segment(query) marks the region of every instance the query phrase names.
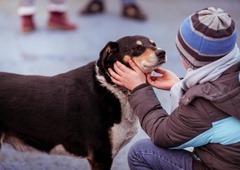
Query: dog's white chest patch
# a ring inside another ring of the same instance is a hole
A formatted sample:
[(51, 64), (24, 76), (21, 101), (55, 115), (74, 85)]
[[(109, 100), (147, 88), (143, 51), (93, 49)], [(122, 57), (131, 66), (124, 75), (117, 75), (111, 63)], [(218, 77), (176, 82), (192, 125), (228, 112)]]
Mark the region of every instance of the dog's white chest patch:
[(109, 90), (118, 98), (121, 106), (121, 122), (118, 124), (114, 124), (109, 133), (110, 133), (113, 147), (112, 150), (112, 156), (114, 157), (117, 153), (125, 141), (126, 141), (132, 138), (138, 131), (138, 119), (136, 115), (133, 112), (128, 101), (128, 97), (120, 90), (119, 90), (116, 85), (115, 87), (107, 83), (104, 77), (98, 74), (98, 67), (96, 66), (97, 79), (103, 84), (101, 85), (105, 87)]
[(138, 120), (135, 114), (132, 113), (132, 109), (131, 109), (129, 104), (128, 101), (124, 107), (121, 102), (122, 112), (122, 116), (120, 124), (113, 124), (115, 125), (111, 128), (112, 142), (113, 146), (112, 151), (113, 158), (115, 156), (120, 149), (124, 143), (126, 141), (132, 138), (138, 131), (137, 120)]

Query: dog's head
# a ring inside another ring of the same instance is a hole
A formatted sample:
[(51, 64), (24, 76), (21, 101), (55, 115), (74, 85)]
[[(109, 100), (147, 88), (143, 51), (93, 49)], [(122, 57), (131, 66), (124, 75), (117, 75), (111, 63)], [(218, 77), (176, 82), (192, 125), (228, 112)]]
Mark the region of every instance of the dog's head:
[(145, 73), (151, 73), (154, 69), (158, 67), (162, 64), (166, 62), (166, 55), (165, 51), (160, 48), (156, 47), (156, 46), (155, 42), (146, 37), (137, 35), (135, 36), (126, 36), (114, 42), (111, 41), (107, 43), (100, 53), (100, 57), (97, 62), (97, 66), (98, 66), (101, 73), (106, 74), (103, 76), (108, 77), (108, 73), (107, 69), (111, 67), (114, 71), (113, 66), (113, 64), (117, 61), (119, 61), (125, 65), (129, 67), (128, 61), (130, 60), (130, 59), (134, 61), (137, 66)]

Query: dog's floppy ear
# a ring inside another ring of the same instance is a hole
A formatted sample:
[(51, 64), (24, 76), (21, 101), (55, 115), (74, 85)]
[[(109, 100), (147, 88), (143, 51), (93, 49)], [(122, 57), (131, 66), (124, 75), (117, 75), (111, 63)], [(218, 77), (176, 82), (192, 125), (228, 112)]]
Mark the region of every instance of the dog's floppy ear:
[(97, 66), (101, 68), (106, 68), (106, 70), (109, 66), (106, 64), (108, 63), (107, 60), (111, 55), (118, 51), (118, 44), (117, 42), (113, 42), (111, 41), (107, 43), (105, 47), (101, 50), (100, 55), (100, 56), (97, 62)]

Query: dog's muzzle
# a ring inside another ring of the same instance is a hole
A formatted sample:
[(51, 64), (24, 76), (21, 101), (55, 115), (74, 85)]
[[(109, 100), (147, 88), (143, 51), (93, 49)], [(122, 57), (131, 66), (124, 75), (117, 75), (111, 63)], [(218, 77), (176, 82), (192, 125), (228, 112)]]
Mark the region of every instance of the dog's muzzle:
[(155, 53), (157, 57), (162, 58), (160, 59), (164, 59), (166, 54), (167, 53), (163, 50), (157, 50)]
[(157, 57), (159, 61), (159, 65), (160, 64), (166, 63), (166, 52), (164, 50), (158, 49), (155, 53), (155, 54)]

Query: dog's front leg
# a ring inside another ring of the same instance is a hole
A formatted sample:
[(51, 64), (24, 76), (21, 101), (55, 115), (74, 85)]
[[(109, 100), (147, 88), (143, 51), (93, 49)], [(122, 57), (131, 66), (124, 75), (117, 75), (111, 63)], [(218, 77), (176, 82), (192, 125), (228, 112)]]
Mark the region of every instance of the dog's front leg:
[(112, 165), (112, 160), (113, 162), (111, 152), (106, 152), (107, 148), (106, 150), (99, 151), (93, 151), (93, 153), (90, 153), (88, 157), (87, 158), (88, 161), (91, 167), (91, 170), (110, 170)]

